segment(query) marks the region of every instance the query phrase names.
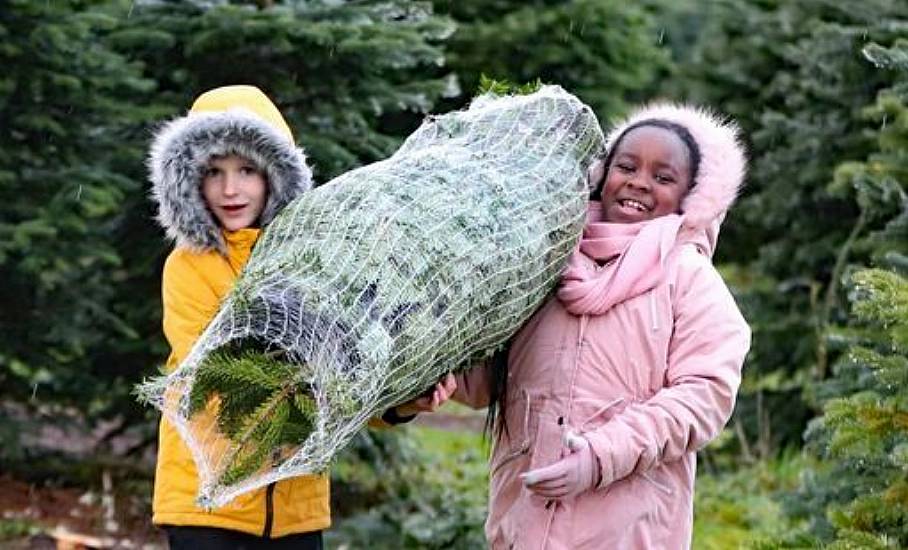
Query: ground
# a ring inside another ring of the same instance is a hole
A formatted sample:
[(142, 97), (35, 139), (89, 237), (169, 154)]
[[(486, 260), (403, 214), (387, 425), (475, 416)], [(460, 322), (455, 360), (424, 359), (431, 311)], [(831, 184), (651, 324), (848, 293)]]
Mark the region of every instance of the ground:
[[(131, 548), (151, 550), (166, 548), (166, 542), (162, 533), (151, 525), (147, 486), (138, 488), (112, 488), (105, 498), (104, 491), (96, 492), (81, 488), (24, 482), (7, 475), (0, 475), (0, 548), (8, 550), (71, 548)], [(481, 431), (485, 414), (456, 405), (446, 405), (441, 412), (422, 415), (414, 422), (414, 426), (451, 431)], [(108, 486), (114, 485), (108, 480)]]
[(143, 548), (149, 550), (166, 547), (162, 535), (149, 524), (147, 512), (147, 497), (136, 495), (119, 495), (112, 499), (84, 489), (27, 483), (3, 475), (0, 479), (0, 544), (4, 549), (81, 548)]

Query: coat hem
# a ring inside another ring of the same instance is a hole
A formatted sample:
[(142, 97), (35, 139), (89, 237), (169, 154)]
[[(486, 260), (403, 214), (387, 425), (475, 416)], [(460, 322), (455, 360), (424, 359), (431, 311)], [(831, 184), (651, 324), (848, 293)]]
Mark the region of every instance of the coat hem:
[[(216, 516), (205, 512), (184, 512), (180, 513), (158, 514), (153, 515), (153, 523), (156, 527), (177, 526), (210, 527), (237, 531), (257, 536), (261, 535), (263, 527), (263, 522), (242, 522), (235, 519)], [(288, 535), (305, 533), (323, 530), (331, 526), (331, 518), (319, 518), (311, 520), (299, 522), (289, 526), (283, 526), (279, 529), (273, 529), (270, 538), (277, 538)]]

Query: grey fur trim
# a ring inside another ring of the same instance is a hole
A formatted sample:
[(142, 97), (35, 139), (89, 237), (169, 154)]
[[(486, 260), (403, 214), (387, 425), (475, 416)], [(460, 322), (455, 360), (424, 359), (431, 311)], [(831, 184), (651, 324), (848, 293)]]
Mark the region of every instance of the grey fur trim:
[(272, 220), (278, 211), (298, 196), (312, 187), (312, 174), (303, 151), (292, 143), (285, 135), (257, 116), (244, 109), (236, 108), (229, 111), (193, 113), (166, 123), (155, 135), (147, 161), (152, 185), (151, 195), (158, 205), (157, 220), (176, 244), (197, 251), (217, 250), (226, 254), (226, 246), (218, 223), (206, 206), (201, 191), (201, 179), (210, 157), (234, 154), (248, 158), (266, 173), (268, 182), (268, 197), (260, 221), (263, 226)]

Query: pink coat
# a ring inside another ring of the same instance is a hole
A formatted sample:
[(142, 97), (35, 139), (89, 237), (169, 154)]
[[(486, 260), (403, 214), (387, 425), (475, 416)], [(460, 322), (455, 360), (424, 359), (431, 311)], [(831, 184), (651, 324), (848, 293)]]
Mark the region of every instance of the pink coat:
[[(681, 247), (666, 282), (647, 293), (615, 306), (608, 314), (593, 317), (572, 315), (553, 297), (516, 336), (510, 354), (506, 418), (508, 430), (497, 443), (491, 458), (490, 511), (485, 530), (492, 548), (521, 549), (685, 548), (690, 546), (696, 451), (721, 432), (733, 409), (743, 360), (749, 346), (750, 332), (726, 286), (708, 260), (692, 246)], [(590, 442), (601, 466), (601, 486), (572, 500), (551, 504), (525, 490), (517, 475), (553, 463), (563, 455), (562, 435), (569, 429), (582, 433)], [(479, 407), (489, 404), (485, 369), (478, 368), (461, 377), (455, 399)]]
[[(664, 279), (653, 289), (614, 306), (601, 316), (573, 315), (553, 296), (514, 337), (510, 351), (506, 416), (508, 430), (495, 445), (490, 462), (491, 480), (486, 535), (493, 549), (681, 549), (690, 547), (693, 516), (693, 496), (697, 451), (720, 433), (733, 411), (744, 359), (750, 345), (750, 330), (710, 259), (721, 215), (707, 228), (687, 228), (669, 257)], [(518, 474), (556, 462), (565, 452), (561, 438), (568, 429), (583, 434), (589, 441), (602, 471), (599, 487), (564, 501), (547, 501), (524, 488)], [(486, 367), (479, 367), (459, 376), (455, 399), (478, 408), (489, 404)], [(614, 264), (600, 268), (590, 259), (588, 269), (610, 269)]]

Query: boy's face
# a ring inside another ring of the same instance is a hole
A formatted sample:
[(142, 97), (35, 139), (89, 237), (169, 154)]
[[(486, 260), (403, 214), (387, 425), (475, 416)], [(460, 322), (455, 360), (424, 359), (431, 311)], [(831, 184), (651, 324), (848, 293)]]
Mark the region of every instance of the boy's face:
[(223, 228), (229, 231), (234, 231), (256, 225), (265, 205), (268, 187), (264, 174), (250, 161), (240, 156), (231, 155), (223, 157), (214, 157), (210, 159), (202, 181), (202, 193), (208, 207)]
[(684, 142), (671, 130), (654, 126), (641, 126), (626, 133), (619, 143), (606, 174), (601, 201), (604, 221), (616, 223), (636, 223), (679, 212), (681, 203), (689, 189), (691, 176), (690, 155)]

